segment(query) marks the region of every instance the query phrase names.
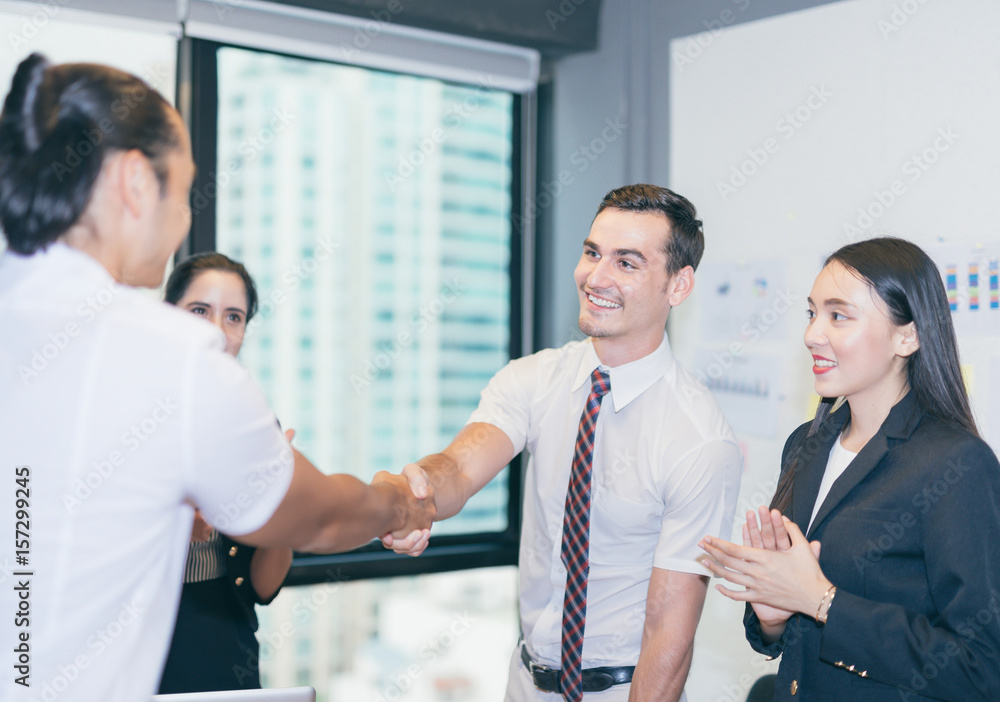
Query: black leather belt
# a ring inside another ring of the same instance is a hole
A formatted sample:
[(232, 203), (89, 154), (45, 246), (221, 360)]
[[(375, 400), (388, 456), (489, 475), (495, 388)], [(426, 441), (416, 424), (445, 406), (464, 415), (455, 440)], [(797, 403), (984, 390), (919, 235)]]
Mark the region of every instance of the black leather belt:
[[(622, 684), (631, 682), (635, 666), (623, 666), (619, 667), (599, 667), (582, 670), (583, 692), (589, 692), (603, 691), (617, 684)], [(521, 657), (522, 661), (531, 674), (536, 687), (543, 691), (557, 693), (561, 692), (559, 678), (560, 670), (537, 664), (532, 661), (525, 645), (521, 643)]]

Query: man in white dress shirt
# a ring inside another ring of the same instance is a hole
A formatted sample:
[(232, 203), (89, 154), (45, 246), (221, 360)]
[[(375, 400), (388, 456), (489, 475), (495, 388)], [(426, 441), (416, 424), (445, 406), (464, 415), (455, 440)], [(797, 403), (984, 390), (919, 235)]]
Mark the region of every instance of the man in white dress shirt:
[[(706, 534), (728, 535), (736, 506), (742, 459), (735, 436), (710, 393), (674, 360), (665, 332), (668, 313), (690, 294), (704, 246), (701, 224), (690, 202), (665, 188), (636, 184), (611, 191), (599, 207), (574, 275), (580, 302), (579, 328), (589, 338), (512, 361), (489, 382), (470, 421), (445, 450), (418, 460), (432, 487), (439, 520), (453, 515), (523, 449), (531, 453), (524, 484), (524, 504), (519, 563), (521, 642), (511, 659), (507, 696), (508, 701), (579, 699), (579, 692), (561, 691), (562, 624), (567, 572), (561, 552), (568, 484), (581, 417), (595, 369), (607, 370), (611, 386), (597, 413), (590, 492), (589, 563), (582, 658), (583, 696), (588, 700), (680, 700), (690, 665), (694, 635), (706, 595), (707, 571), (699, 563), (698, 541)], [(427, 546), (427, 531), (383, 542), (397, 551), (418, 554)]]

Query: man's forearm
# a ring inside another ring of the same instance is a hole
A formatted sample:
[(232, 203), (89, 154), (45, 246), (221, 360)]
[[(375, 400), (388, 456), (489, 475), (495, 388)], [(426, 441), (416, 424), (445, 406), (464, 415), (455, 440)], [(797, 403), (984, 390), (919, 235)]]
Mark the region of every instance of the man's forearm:
[(631, 685), (629, 697), (630, 702), (654, 700), (658, 702), (677, 702), (682, 694), (692, 661), (693, 641), (687, 643), (686, 647), (679, 647), (665, 635), (658, 637), (669, 640), (658, 642), (644, 642)]
[(449, 446), (440, 453), (427, 456), (419, 460), (418, 464), (426, 472), (435, 498), (437, 514), (435, 520), (445, 519), (458, 513), (472, 495), (478, 491), (502, 470), (514, 456), (514, 447), (507, 435), (496, 426), (486, 423), (471, 423), (464, 427)]
[(435, 522), (452, 517), (460, 511), (471, 495), (468, 490), (468, 481), (463, 477), (458, 462), (452, 457), (444, 453), (427, 455), (416, 462), (424, 470), (428, 478), (436, 508)]
[[(378, 473), (375, 480), (402, 480), (409, 485), (417, 501), (429, 504), (434, 522), (456, 515), (471, 497), (499, 473), (515, 454), (511, 439), (501, 429), (490, 424), (472, 422), (463, 428), (448, 447), (441, 452), (426, 456), (415, 463), (407, 464), (401, 474), (393, 476), (383, 472)], [(416, 530), (387, 533), (382, 538), (383, 545), (397, 552), (414, 556), (420, 555), (429, 543), (429, 530), (419, 525)]]
[(282, 501), (266, 525), (257, 531), (238, 538), (242, 542), (261, 547), (287, 546), (301, 551), (328, 553), (350, 550), (390, 532), (428, 528), (433, 518), (435, 501), (414, 498), (405, 480), (383, 481), (368, 485), (347, 474), (323, 475), (296, 451), (292, 481)]
[(320, 513), (313, 538), (301, 546), (295, 546), (297, 550), (328, 553), (346, 551), (363, 545), (385, 533), (402, 530), (407, 524), (406, 510), (397, 498), (401, 491), (389, 484), (367, 485), (353, 476), (339, 474), (325, 477), (324, 506)]
[(704, 603), (708, 578), (700, 575), (666, 570), (654, 566), (650, 579), (640, 653), (630, 692), (630, 702), (651, 700), (676, 702), (682, 694), (692, 660), (694, 636)]

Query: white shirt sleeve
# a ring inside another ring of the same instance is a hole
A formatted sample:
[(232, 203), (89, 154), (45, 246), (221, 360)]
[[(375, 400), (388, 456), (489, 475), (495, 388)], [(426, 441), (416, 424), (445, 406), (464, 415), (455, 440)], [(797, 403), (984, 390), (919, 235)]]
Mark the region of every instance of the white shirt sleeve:
[(511, 361), (496, 373), (481, 393), (480, 403), (469, 419), (467, 423), (488, 423), (502, 430), (508, 437), (514, 446), (516, 455), (525, 448), (530, 429), (531, 411), (531, 389), (535, 384), (532, 379), (537, 370), (537, 360), (531, 356)]
[(255, 531), (267, 523), (286, 493), (292, 477), (294, 461), (290, 446), (258, 387), (236, 360), (223, 353), (199, 350), (189, 355), (183, 404), (190, 409), (190, 423), (185, 434), (182, 454), (184, 458), (188, 499), (199, 509), (210, 524), (226, 534), (237, 536)]
[(683, 457), (671, 472), (671, 477), (666, 483), (663, 496), (666, 506), (663, 515), (660, 534), (654, 555), (654, 567), (676, 571), (709, 575), (709, 571), (699, 564), (699, 560), (705, 554), (696, 544), (706, 535), (729, 540), (739, 491), (743, 457), (737, 444), (721, 439), (715, 439), (700, 444)]

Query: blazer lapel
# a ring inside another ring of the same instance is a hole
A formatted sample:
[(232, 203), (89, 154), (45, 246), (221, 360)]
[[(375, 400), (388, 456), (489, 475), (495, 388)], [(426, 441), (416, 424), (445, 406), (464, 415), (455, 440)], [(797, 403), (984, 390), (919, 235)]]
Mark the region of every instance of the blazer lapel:
[(798, 453), (792, 492), (792, 507), (790, 517), (799, 527), (804, 534), (809, 522), (825, 469), (833, 442), (840, 433), (849, 416), (849, 408), (845, 405), (832, 414), (819, 428), (815, 435), (802, 440), (802, 446)]
[(831, 512), (849, 493), (855, 486), (869, 474), (882, 459), (887, 452), (888, 448), (885, 435), (881, 429), (868, 442), (833, 484), (826, 498), (820, 507), (807, 536), (809, 539)]
[[(832, 486), (826, 498), (820, 507), (806, 537), (809, 538), (832, 512), (848, 495), (882, 460), (890, 448), (890, 441), (907, 438), (916, 427), (922, 414), (915, 400), (914, 393), (910, 392), (894, 406), (878, 432), (871, 438)], [(827, 452), (820, 474), (825, 470), (825, 463), (828, 456)]]

